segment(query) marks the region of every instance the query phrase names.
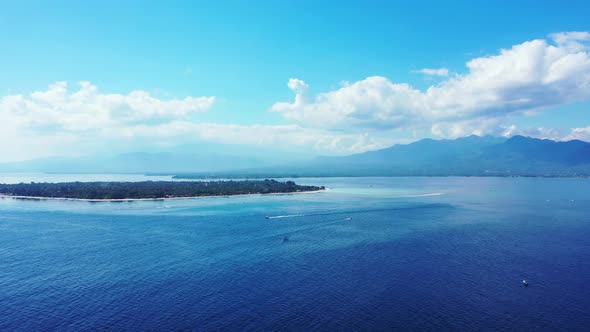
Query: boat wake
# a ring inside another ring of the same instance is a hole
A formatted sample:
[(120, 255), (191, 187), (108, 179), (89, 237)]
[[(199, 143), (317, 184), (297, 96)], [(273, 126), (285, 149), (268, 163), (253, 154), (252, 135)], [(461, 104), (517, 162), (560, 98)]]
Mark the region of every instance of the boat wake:
[[(310, 217), (349, 214), (369, 213), (374, 212), (397, 211), (420, 209), (438, 208), (445, 207), (449, 207), (449, 204), (434, 203), (429, 204), (423, 204), (410, 206), (398, 207), (392, 207), (369, 209), (347, 210), (339, 210), (326, 212), (322, 212), (302, 214), (282, 215), (270, 216), (266, 216), (265, 219), (276, 219), (293, 218)], [(444, 195), (444, 193), (429, 193), (427, 194), (421, 194), (410, 196), (402, 196), (405, 197), (418, 197), (433, 196)]]
[(409, 195), (397, 196), (398, 197), (402, 197), (400, 198), (407, 197), (422, 197), (437, 196), (444, 195), (444, 193), (436, 192), (438, 193), (429, 193), (421, 194)]
[(267, 216), (266, 219), (279, 219), (286, 218), (303, 217), (307, 215), (301, 214), (296, 214), (294, 215), (285, 215), (271, 216)]

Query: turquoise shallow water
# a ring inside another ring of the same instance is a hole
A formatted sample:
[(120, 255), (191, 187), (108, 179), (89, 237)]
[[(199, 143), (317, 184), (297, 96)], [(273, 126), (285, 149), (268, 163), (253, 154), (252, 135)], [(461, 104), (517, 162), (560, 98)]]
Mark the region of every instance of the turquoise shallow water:
[[(496, 178), (317, 178), (296, 179), (296, 183), (328, 186), (328, 192), (313, 194), (204, 198), (188, 200), (99, 203), (0, 199), (0, 330), (303, 330), (520, 330), (585, 330), (590, 324), (590, 288), (585, 284), (590, 276), (590, 179)], [(519, 280), (528, 279), (531, 286), (523, 288)]]

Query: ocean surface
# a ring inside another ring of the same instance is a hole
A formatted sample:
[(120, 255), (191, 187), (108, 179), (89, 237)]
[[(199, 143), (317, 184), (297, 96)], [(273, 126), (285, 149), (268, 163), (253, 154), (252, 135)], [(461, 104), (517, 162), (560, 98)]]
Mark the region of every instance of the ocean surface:
[[(109, 203), (0, 199), (0, 331), (164, 330), (356, 331), (397, 330), (420, 331), (589, 331), (590, 325), (590, 179), (449, 177), (445, 178), (299, 178), (296, 183), (324, 185), (330, 189), (324, 193)], [(92, 176), (72, 175), (61, 179), (94, 180)], [(522, 287), (521, 279), (529, 280), (530, 287)]]

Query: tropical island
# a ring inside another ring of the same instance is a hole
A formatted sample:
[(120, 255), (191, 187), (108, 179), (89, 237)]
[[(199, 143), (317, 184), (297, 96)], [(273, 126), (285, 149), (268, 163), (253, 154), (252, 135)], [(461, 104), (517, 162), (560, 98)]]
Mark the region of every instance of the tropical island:
[(298, 185), (292, 181), (281, 182), (274, 180), (264, 179), (266, 180), (222, 181), (154, 181), (132, 182), (74, 182), (52, 183), (38, 183), (0, 184), (0, 196), (4, 197), (38, 199), (71, 199), (96, 201), (107, 200), (115, 201), (120, 200), (155, 199), (189, 198), (194, 197), (242, 195), (253, 194), (271, 194), (324, 191), (324, 186)]

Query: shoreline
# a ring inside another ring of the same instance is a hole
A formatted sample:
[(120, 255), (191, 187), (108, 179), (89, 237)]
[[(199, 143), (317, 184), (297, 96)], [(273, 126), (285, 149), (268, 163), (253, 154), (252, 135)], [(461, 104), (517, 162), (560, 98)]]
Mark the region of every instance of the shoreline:
[(270, 193), (237, 194), (233, 195), (207, 195), (197, 196), (175, 197), (149, 198), (133, 198), (111, 199), (89, 199), (79, 198), (57, 197), (29, 196), (20, 196), (0, 194), (0, 199), (5, 199), (7, 198), (25, 200), (48, 200), (69, 201), (92, 202), (123, 202), (146, 201), (159, 201), (191, 199), (208, 198), (226, 198), (237, 197), (260, 196), (281, 195), (304, 194), (309, 194), (325, 192), (329, 188), (311, 191), (284, 192)]

